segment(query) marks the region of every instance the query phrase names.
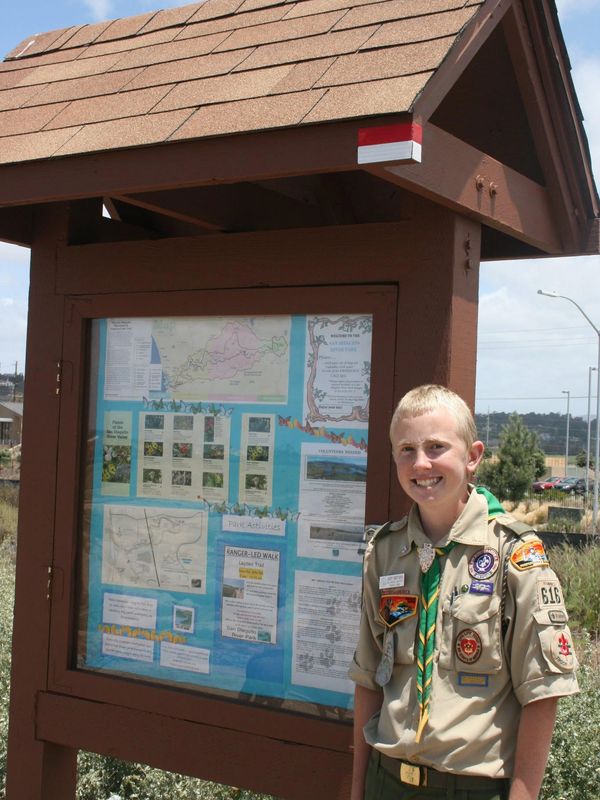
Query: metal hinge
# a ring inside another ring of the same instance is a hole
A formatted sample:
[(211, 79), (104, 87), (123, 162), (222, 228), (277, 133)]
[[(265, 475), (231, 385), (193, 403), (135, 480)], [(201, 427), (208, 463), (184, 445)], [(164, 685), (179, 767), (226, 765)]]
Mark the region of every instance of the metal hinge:
[(51, 598), (53, 581), (54, 573), (54, 568), (51, 564), (47, 569), (47, 588), (46, 599), (49, 601)]
[(62, 360), (59, 360), (56, 364), (57, 373), (56, 374), (56, 388), (55, 393), (58, 397), (61, 393), (62, 369), (63, 365)]

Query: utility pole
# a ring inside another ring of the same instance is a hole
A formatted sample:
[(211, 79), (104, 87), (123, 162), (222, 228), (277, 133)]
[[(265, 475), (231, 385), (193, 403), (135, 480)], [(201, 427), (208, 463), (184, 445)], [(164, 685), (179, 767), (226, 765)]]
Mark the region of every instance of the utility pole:
[(568, 477), (568, 470), (569, 448), (569, 437), (570, 415), (570, 390), (562, 390), (562, 393), (567, 395), (567, 409), (566, 432), (566, 438), (565, 461), (565, 477)]
[(591, 384), (592, 372), (597, 370), (597, 368), (590, 366), (588, 372), (588, 398), (587, 421), (587, 434), (586, 457), (585, 484), (585, 499), (588, 500), (589, 492), (589, 474), (591, 459), (590, 455), (591, 435)]
[(16, 400), (16, 391), (18, 376), (18, 361), (16, 361), (15, 364), (14, 382), (13, 385), (13, 402), (17, 401)]

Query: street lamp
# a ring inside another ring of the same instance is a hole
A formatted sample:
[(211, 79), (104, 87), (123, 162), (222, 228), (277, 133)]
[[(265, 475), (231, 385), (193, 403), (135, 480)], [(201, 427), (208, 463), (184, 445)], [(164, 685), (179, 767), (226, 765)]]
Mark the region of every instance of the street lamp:
[(559, 298), (567, 300), (574, 305), (594, 330), (598, 338), (598, 354), (597, 377), (596, 400), (596, 431), (595, 454), (594, 489), (593, 505), (592, 528), (593, 533), (597, 533), (598, 513), (599, 489), (600, 433), (600, 330), (591, 320), (579, 305), (572, 298), (556, 293), (558, 292), (538, 289), (538, 294), (554, 298)]
[(562, 393), (567, 395), (567, 410), (566, 433), (566, 439), (565, 462), (565, 477), (568, 477), (568, 470), (569, 448), (569, 434), (570, 412), (570, 390), (561, 390), (561, 394)]
[(589, 492), (589, 472), (591, 459), (590, 456), (591, 434), (591, 384), (592, 372), (597, 370), (597, 368), (590, 366), (588, 370), (588, 398), (587, 421), (587, 434), (586, 457), (585, 486), (585, 498), (587, 503)]

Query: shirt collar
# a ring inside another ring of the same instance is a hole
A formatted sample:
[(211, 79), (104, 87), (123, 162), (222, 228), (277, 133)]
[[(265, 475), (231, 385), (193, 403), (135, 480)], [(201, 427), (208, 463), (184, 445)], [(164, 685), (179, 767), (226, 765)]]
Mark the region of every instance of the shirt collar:
[[(469, 498), (463, 510), (446, 536), (435, 545), (440, 546), (445, 546), (451, 541), (467, 545), (482, 546), (488, 544), (488, 505), (485, 497), (470, 489)], [(408, 532), (409, 542), (418, 546), (427, 543), (431, 543), (423, 529), (417, 505), (414, 503), (409, 513)]]

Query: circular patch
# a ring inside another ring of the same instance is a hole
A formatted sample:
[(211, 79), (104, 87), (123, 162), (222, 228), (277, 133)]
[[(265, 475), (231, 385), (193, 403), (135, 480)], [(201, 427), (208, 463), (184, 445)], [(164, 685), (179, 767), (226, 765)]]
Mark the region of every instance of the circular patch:
[(572, 644), (568, 630), (557, 631), (552, 641), (551, 650), (551, 657), (555, 664), (562, 669), (569, 670), (573, 669), (574, 665), (574, 657)]
[(480, 658), (482, 651), (482, 645), (480, 636), (473, 629), (464, 629), (457, 636), (455, 644), (455, 651), (458, 659), (464, 663), (471, 664), (475, 663)]
[(474, 578), (481, 580), (489, 578), (497, 571), (499, 562), (499, 556), (498, 551), (492, 548), (485, 547), (474, 554), (470, 560), (468, 568), (470, 575)]

